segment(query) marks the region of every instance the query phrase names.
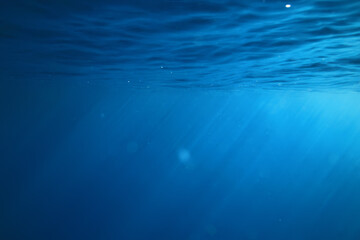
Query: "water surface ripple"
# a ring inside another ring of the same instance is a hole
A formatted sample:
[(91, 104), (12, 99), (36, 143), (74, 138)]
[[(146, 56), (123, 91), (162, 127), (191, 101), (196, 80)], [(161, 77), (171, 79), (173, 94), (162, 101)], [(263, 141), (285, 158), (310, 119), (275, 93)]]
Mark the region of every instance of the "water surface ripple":
[[(41, 79), (54, 80), (61, 79), (80, 80), (144, 87), (161, 86), (182, 87), (225, 88), (236, 89), (245, 87), (278, 88), (328, 89), (333, 88), (360, 89), (360, 1), (352, 0), (276, 1), (272, 0), (236, 1), (143, 0), (101, 1), (52, 1), (32, 0), (1, 3), (0, 18), (0, 49), (2, 53), (0, 73), (0, 78)], [(285, 4), (292, 4), (289, 9)]]

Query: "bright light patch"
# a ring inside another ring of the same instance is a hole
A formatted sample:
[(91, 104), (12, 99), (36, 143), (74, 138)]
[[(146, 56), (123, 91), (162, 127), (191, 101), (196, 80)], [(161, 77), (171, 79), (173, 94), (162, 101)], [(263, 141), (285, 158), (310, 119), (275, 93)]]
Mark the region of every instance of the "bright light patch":
[(185, 162), (189, 161), (190, 157), (190, 152), (188, 150), (184, 149), (179, 149), (178, 154), (178, 158), (181, 162), (185, 163)]
[(286, 8), (290, 8), (291, 6), (291, 4), (286, 4), (285, 6)]

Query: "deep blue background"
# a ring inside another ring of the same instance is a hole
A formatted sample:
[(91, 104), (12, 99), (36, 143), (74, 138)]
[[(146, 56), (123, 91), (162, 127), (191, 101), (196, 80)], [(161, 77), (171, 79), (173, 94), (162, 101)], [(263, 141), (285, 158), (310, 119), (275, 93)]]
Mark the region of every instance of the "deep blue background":
[[(0, 239), (191, 239), (263, 239), (290, 240), (314, 239), (360, 240), (360, 150), (359, 39), (360, 7), (358, 1), (148, 1), (17, 1), (1, 2), (0, 14)], [(292, 8), (284, 8), (290, 2)]]
[(263, 239), (358, 239), (360, 210), (360, 128), (359, 124), (360, 110), (357, 106), (360, 97), (355, 93), (311, 93), (288, 91), (245, 90), (240, 92), (171, 89), (149, 90), (135, 90), (65, 84), (8, 84), (1, 88), (2, 117), (1, 122), (1, 234), (3, 239)]

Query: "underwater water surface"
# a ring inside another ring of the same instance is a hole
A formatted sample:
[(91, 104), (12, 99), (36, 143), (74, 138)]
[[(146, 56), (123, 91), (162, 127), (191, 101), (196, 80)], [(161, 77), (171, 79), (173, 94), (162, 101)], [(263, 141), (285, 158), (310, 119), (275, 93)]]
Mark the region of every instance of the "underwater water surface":
[(360, 2), (331, 0), (297, 1), (257, 0), (253, 1), (123, 0), (118, 1), (17, 0), (0, 2), (0, 239), (109, 239), (250, 240), (310, 240), (314, 239), (355, 240), (360, 239), (360, 11)]

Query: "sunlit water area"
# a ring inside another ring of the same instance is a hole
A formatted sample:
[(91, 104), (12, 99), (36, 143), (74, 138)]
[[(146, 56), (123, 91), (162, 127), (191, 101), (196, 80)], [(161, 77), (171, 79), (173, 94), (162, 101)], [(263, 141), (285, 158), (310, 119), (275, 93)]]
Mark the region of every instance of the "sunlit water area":
[(38, 239), (204, 240), (356, 240), (360, 239), (360, 31), (360, 2), (327, 0), (301, 1), (258, 0), (254, 1), (122, 0), (118, 1), (17, 0), (0, 3), (0, 239)]

